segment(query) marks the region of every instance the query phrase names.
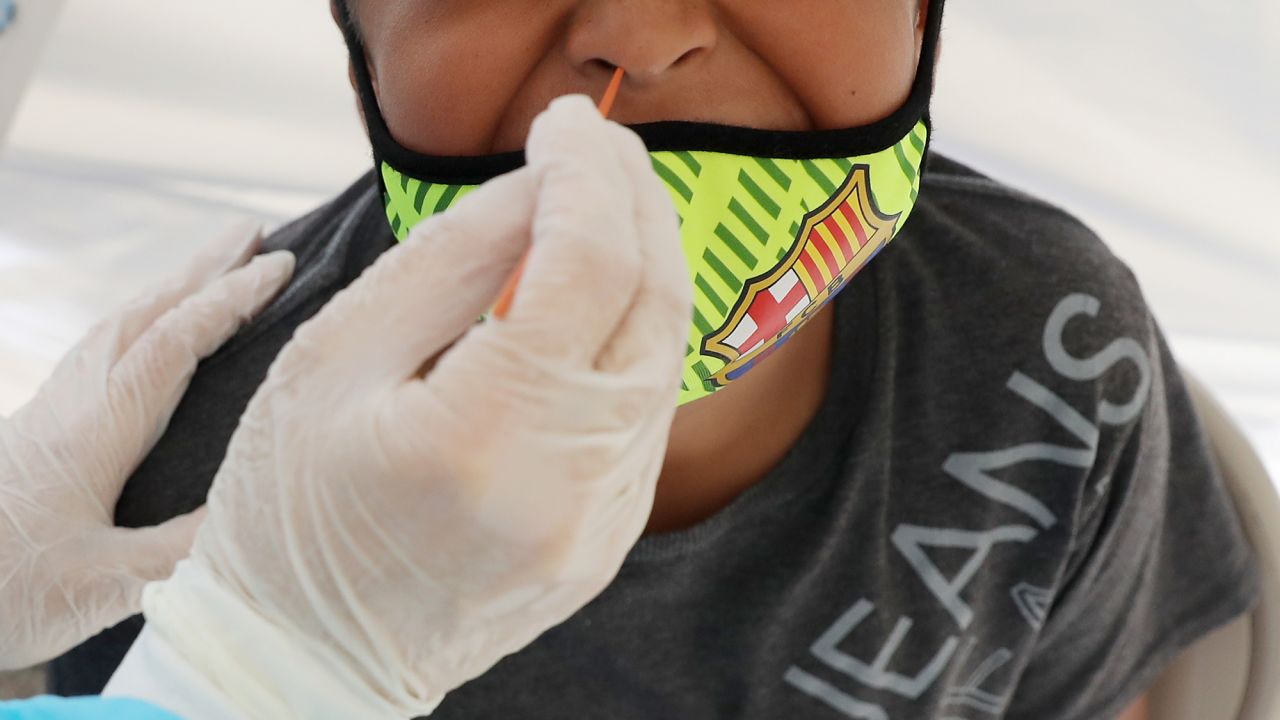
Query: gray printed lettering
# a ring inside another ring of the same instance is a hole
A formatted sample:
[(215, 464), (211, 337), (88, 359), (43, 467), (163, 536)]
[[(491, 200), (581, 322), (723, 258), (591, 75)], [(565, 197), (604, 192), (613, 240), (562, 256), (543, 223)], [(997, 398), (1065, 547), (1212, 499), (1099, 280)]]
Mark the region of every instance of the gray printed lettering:
[(1062, 426), (1073, 434), (1096, 453), (1099, 441), (1099, 429), (1060, 396), (1021, 372), (1015, 372), (1008, 381), (1007, 387), (1016, 394), (1044, 410)]
[(860, 700), (851, 696), (827, 682), (793, 665), (784, 675), (784, 681), (802, 692), (821, 701), (850, 718), (857, 720), (888, 720), (888, 715), (881, 706)]
[(929, 663), (915, 677), (909, 677), (887, 670), (888, 665), (911, 629), (914, 621), (904, 617), (899, 619), (889, 637), (874, 660), (868, 664), (841, 651), (837, 646), (872, 613), (875, 605), (865, 599), (861, 599), (845, 613), (811, 646), (811, 653), (832, 668), (849, 676), (869, 687), (890, 691), (911, 699), (916, 699), (937, 679), (958, 646), (958, 638), (950, 637)]
[(1095, 495), (1101, 498), (1106, 494), (1110, 487), (1113, 478), (1109, 475), (1106, 475), (1098, 480), (1095, 486), (1094, 491)]
[(1018, 509), (1037, 521), (1045, 530), (1056, 524), (1056, 516), (1049, 508), (1025, 491), (995, 478), (988, 473), (1024, 462), (1035, 460), (1053, 462), (1071, 467), (1088, 468), (1092, 466), (1096, 452), (1093, 448), (1079, 449), (1043, 443), (1029, 443), (1002, 450), (977, 453), (955, 453), (948, 457), (943, 466), (944, 471), (967, 486), (991, 499)]
[(1023, 582), (1017, 584), (1011, 589), (1010, 594), (1020, 613), (1031, 627), (1038, 631), (1043, 625), (1054, 597), (1053, 590)]
[(1115, 340), (1100, 352), (1090, 358), (1080, 359), (1070, 354), (1064, 346), (1063, 335), (1067, 322), (1080, 315), (1096, 317), (1101, 308), (1101, 303), (1097, 298), (1084, 294), (1072, 294), (1063, 299), (1052, 312), (1044, 330), (1043, 345), (1046, 358), (1055, 371), (1067, 378), (1078, 381), (1093, 381), (1098, 379), (1114, 366), (1126, 359), (1132, 361), (1139, 371), (1140, 381), (1132, 399), (1123, 405), (1117, 405), (1105, 400), (1100, 402), (1098, 412), (1100, 422), (1111, 425), (1123, 425), (1136, 418), (1144, 406), (1150, 393), (1152, 378), (1151, 362), (1142, 345), (1132, 338), (1124, 337)]
[[(975, 622), (975, 612), (963, 596), (997, 545), (1010, 542), (1028, 543), (1059, 521), (1049, 506), (1022, 488), (994, 476), (1001, 471), (1027, 462), (1046, 462), (1087, 471), (1095, 464), (1103, 425), (1124, 425), (1136, 419), (1149, 399), (1153, 380), (1152, 362), (1142, 344), (1130, 337), (1118, 337), (1094, 355), (1083, 357), (1067, 352), (1064, 335), (1069, 323), (1081, 315), (1096, 319), (1103, 305), (1097, 298), (1077, 292), (1064, 298), (1052, 311), (1043, 330), (1042, 345), (1047, 362), (1061, 377), (1078, 382), (1097, 381), (1125, 361), (1133, 362), (1140, 377), (1132, 398), (1122, 404), (1100, 399), (1095, 418), (1072, 405), (1060, 394), (1021, 371), (1013, 372), (1005, 385), (1008, 390), (1045, 413), (1080, 443), (1078, 447), (1035, 441), (986, 452), (955, 452), (945, 459), (942, 471), (979, 495), (1024, 513), (1032, 523), (1005, 525), (985, 532), (899, 523), (892, 533), (891, 541), (943, 609), (952, 617), (963, 634)], [(840, 648), (855, 646), (869, 654), (864, 638), (877, 605), (863, 597), (845, 611), (809, 648), (813, 656), (832, 670), (872, 690), (891, 692), (911, 700), (920, 700), (955, 660), (964, 668), (963, 680), (945, 690), (941, 698), (945, 720), (961, 720), (960, 716), (977, 713), (999, 716), (1006, 710), (1012, 690), (993, 688), (1015, 655), (1007, 648), (1000, 648), (972, 668), (968, 667), (976, 642), (971, 639), (961, 653), (959, 633), (945, 638), (934, 656), (912, 677), (888, 669), (904, 645), (911, 647), (912, 617), (900, 616), (872, 659), (864, 660)], [(785, 683), (854, 720), (889, 720), (884, 706), (855, 697), (826, 680), (793, 665), (785, 672)], [(1054, 599), (1053, 589), (1021, 581), (1007, 590), (1016, 610), (1034, 631), (1044, 627)], [(968, 550), (961, 568), (948, 577), (940, 567), (939, 549)], [(1102, 478), (1095, 484), (1096, 501), (1105, 498), (1109, 478)], [(917, 633), (915, 645), (938, 640)], [(919, 662), (912, 651), (910, 663)]]
[[(893, 532), (892, 541), (899, 551), (908, 561), (935, 597), (951, 614), (961, 629), (966, 629), (973, 620), (973, 611), (961, 597), (962, 592), (980, 568), (994, 546), (1006, 542), (1026, 543), (1040, 533), (1030, 526), (1003, 526), (987, 531), (973, 531), (923, 527), (901, 523)], [(953, 579), (946, 579), (924, 550), (925, 547), (969, 548), (974, 552)]]
[[(983, 687), (997, 671), (1013, 659), (1014, 654), (1006, 648), (1001, 648), (985, 659), (976, 669), (972, 671), (963, 683), (948, 689), (943, 699), (943, 705), (959, 705), (969, 707), (994, 716), (1000, 716), (1004, 713), (1011, 698), (1011, 692), (996, 692)], [(976, 641), (970, 640), (963, 656), (968, 657), (976, 646)]]

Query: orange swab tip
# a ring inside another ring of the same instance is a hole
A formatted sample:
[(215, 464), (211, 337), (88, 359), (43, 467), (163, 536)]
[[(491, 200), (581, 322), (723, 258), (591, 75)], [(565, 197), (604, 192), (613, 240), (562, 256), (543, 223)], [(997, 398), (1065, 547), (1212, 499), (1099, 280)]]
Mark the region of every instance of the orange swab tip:
[(505, 319), (509, 313), (514, 301), (515, 291), (523, 275), (528, 259), (528, 254), (526, 254), (506, 282), (493, 309), (494, 316), (500, 319)]
[[(493, 308), (493, 315), (499, 319), (505, 319), (509, 313), (514, 301), (516, 291), (528, 261), (528, 253), (526, 253), (503, 287)], [(598, 106), (599, 111), (602, 117), (608, 118), (618, 94), (625, 72), (623, 68), (618, 67), (615, 71), (609, 84)]]
[(608, 118), (610, 114), (625, 74), (623, 68), (618, 67), (615, 71), (607, 88), (598, 106), (599, 112), (603, 117)]

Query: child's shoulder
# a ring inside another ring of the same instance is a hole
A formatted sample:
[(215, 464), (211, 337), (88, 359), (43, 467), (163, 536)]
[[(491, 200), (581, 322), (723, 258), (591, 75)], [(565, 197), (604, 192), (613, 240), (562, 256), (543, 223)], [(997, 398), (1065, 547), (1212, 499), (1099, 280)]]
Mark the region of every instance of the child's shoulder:
[[(386, 218), (382, 216), (377, 184), (374, 174), (370, 170), (338, 195), (310, 212), (277, 228), (263, 241), (262, 252), (288, 250), (298, 258), (299, 271), (315, 264), (339, 263), (347, 259), (334, 245), (335, 241), (345, 241), (354, 236), (363, 234), (352, 230), (384, 229)], [(389, 229), (381, 234), (389, 234)]]
[(1059, 273), (1071, 266), (1087, 271), (1101, 271), (1131, 275), (1128, 269), (1084, 222), (1066, 210), (1048, 201), (995, 180), (965, 165), (944, 156), (932, 155), (921, 200), (927, 218), (955, 235), (974, 244), (973, 250), (997, 252), (1025, 266), (1016, 269), (1036, 269)]
[[(914, 292), (926, 293), (918, 298), (935, 307), (968, 308), (978, 317), (1033, 320), (1068, 296), (1089, 296), (1108, 309), (1103, 324), (1109, 332), (1145, 334), (1151, 316), (1132, 270), (1084, 222), (1062, 208), (990, 178), (958, 162), (935, 154), (925, 175), (920, 204), (895, 246), (898, 286), (914, 285)], [(1016, 321), (1008, 330), (1017, 332)]]

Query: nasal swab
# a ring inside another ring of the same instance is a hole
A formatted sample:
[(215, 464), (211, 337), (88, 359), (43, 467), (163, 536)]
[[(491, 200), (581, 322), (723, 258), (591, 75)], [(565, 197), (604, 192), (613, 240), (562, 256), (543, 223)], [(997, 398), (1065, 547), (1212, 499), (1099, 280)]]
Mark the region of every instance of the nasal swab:
[(618, 67), (615, 72), (599, 104), (598, 108), (600, 113), (604, 118), (608, 118), (616, 98), (625, 73), (623, 68)]
[[(499, 319), (505, 319), (509, 312), (514, 300), (516, 290), (524, 272), (528, 259), (527, 251), (519, 264), (507, 281), (498, 297), (493, 309), (493, 315)], [(624, 74), (624, 69), (618, 66), (598, 106), (599, 111), (602, 116), (607, 118), (616, 99)]]

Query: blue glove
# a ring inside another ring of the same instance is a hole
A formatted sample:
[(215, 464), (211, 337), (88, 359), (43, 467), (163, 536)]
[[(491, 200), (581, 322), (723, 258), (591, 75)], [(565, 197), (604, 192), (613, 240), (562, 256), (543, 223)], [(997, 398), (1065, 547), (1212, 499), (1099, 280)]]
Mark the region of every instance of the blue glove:
[(49, 696), (43, 696), (31, 700), (7, 702), (0, 702), (0, 720), (101, 720), (109, 718), (113, 720), (182, 720), (177, 716), (148, 704), (131, 699), (90, 697), (68, 699)]

